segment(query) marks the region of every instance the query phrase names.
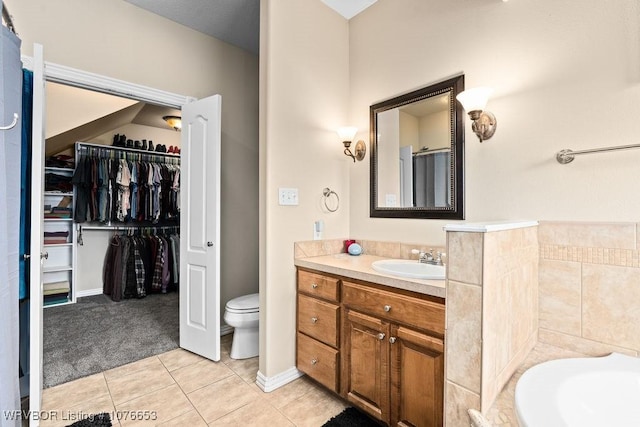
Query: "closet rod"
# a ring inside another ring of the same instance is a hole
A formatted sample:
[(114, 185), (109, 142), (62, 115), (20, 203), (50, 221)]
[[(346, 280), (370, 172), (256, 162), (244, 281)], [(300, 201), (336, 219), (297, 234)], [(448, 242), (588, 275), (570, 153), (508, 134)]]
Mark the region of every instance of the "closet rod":
[(570, 149), (566, 149), (559, 151), (556, 155), (556, 160), (561, 164), (565, 164), (569, 163), (573, 161), (576, 155), (604, 152), (622, 150), (627, 149), (640, 148), (640, 144), (630, 144), (632, 145), (616, 146), (599, 148), (589, 149), (574, 151)]
[(162, 156), (174, 159), (180, 160), (181, 156), (167, 153), (151, 151), (146, 151), (135, 149), (123, 147), (112, 146), (82, 142), (76, 142), (76, 145), (80, 148), (94, 148), (129, 152), (144, 155)]
[(148, 228), (153, 229), (165, 229), (178, 228), (181, 226), (177, 224), (175, 225), (165, 225), (161, 226), (155, 225), (134, 225), (130, 226), (122, 225), (124, 226), (117, 225), (91, 226), (87, 226), (79, 225), (79, 231), (82, 232), (82, 230), (143, 230)]

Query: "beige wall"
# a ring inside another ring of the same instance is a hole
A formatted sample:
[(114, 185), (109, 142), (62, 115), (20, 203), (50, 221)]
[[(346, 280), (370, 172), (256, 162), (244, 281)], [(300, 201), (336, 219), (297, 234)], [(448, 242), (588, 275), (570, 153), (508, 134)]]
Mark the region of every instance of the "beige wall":
[(637, 326), (640, 322), (640, 262), (640, 242), (638, 238), (639, 223), (542, 222), (540, 226), (540, 296), (539, 317), (540, 327), (539, 340), (567, 349), (595, 356), (605, 355), (613, 351), (634, 355), (640, 354), (640, 333)]
[[(51, 2), (32, 0), (8, 0), (4, 2), (12, 13), (17, 30), (22, 40), (22, 53), (31, 56), (34, 41), (44, 45), (45, 60), (58, 64), (182, 95), (199, 98), (218, 93), (222, 95), (222, 203), (221, 306), (230, 298), (258, 290), (258, 121), (258, 59), (255, 55), (141, 9), (123, 1), (99, 0), (88, 2), (81, 0), (62, 0)], [(104, 253), (90, 257), (92, 262), (102, 262)], [(83, 283), (82, 287), (95, 288), (101, 284)], [(98, 246), (100, 238), (94, 242)]]
[[(349, 92), (348, 75), (349, 64), (348, 35), (348, 21), (317, 0), (261, 0), (260, 108), (260, 191), (260, 277), (261, 307), (268, 307), (261, 311), (261, 344), (260, 373), (270, 378), (295, 366), (295, 293), (294, 242), (312, 239), (314, 220), (324, 220), (325, 228), (323, 238), (328, 239), (346, 237), (349, 231), (349, 168), (365, 167), (362, 161), (356, 164), (342, 153), (343, 149), (335, 130), (349, 121), (347, 104)], [(325, 186), (337, 192), (342, 202), (336, 213), (324, 212), (321, 202), (322, 191)], [(278, 187), (294, 187), (299, 189), (299, 206), (278, 206)]]
[[(465, 117), (466, 137), (465, 200), (467, 221), (522, 218), (566, 220), (634, 221), (640, 208), (637, 183), (640, 179), (640, 150), (579, 157), (573, 164), (561, 166), (554, 159), (555, 152), (565, 148), (577, 149), (637, 143), (640, 124), (635, 118), (640, 114), (640, 5), (634, 0), (577, 3), (569, 0), (523, 0), (504, 2), (497, 0), (380, 0), (350, 21), (350, 110), (354, 126), (367, 130), (369, 105), (463, 72), (467, 88), (484, 85), (496, 88), (487, 108), (496, 114), (499, 128), (492, 139), (480, 144), (470, 129), (469, 119)], [(369, 169), (365, 164), (350, 169), (350, 232), (374, 239), (395, 240), (444, 241), (443, 221), (369, 218)]]

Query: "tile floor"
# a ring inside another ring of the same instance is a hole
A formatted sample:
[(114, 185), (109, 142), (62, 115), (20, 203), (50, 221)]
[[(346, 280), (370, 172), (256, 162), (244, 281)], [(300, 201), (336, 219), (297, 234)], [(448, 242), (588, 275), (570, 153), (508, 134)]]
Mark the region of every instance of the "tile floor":
[(255, 383), (258, 366), (258, 358), (235, 360), (229, 358), (231, 335), (222, 337), (221, 362), (215, 363), (184, 350), (178, 349), (44, 390), (42, 406), (51, 419), (41, 421), (43, 427), (65, 426), (74, 422), (74, 417), (104, 412), (112, 413), (113, 426), (127, 427), (132, 426), (263, 426), (278, 427), (283, 426), (318, 427), (345, 408), (345, 402), (305, 377), (300, 378), (270, 393), (264, 393)]

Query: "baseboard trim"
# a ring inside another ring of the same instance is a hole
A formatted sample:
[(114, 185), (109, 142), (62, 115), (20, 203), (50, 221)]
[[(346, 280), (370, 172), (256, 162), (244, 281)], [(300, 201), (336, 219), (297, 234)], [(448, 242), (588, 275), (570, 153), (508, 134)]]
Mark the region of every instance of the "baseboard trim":
[(287, 384), (304, 375), (304, 373), (300, 371), (295, 367), (291, 367), (285, 371), (272, 377), (268, 377), (262, 374), (259, 370), (257, 374), (256, 383), (260, 389), (261, 389), (265, 392), (270, 392), (275, 390)]
[(75, 297), (77, 298), (93, 296), (102, 294), (104, 289), (100, 288), (96, 288), (94, 289), (93, 289), (78, 291), (75, 293)]

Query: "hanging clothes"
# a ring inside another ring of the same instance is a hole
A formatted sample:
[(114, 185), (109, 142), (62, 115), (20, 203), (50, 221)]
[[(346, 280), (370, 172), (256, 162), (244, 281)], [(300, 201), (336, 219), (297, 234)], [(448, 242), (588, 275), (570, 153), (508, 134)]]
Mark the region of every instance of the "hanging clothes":
[(173, 226), (174, 232), (145, 235), (124, 235), (114, 234), (106, 251), (103, 269), (103, 293), (115, 301), (131, 298), (142, 298), (151, 293), (165, 293), (179, 290), (179, 235)]
[(152, 224), (177, 223), (179, 219), (180, 158), (176, 157), (164, 157), (152, 154), (129, 152), (108, 147), (103, 148), (77, 143), (78, 157), (74, 174), (71, 181), (76, 191), (74, 215), (74, 220), (79, 223), (88, 221), (93, 222), (109, 223), (113, 221), (122, 223), (137, 222)]

